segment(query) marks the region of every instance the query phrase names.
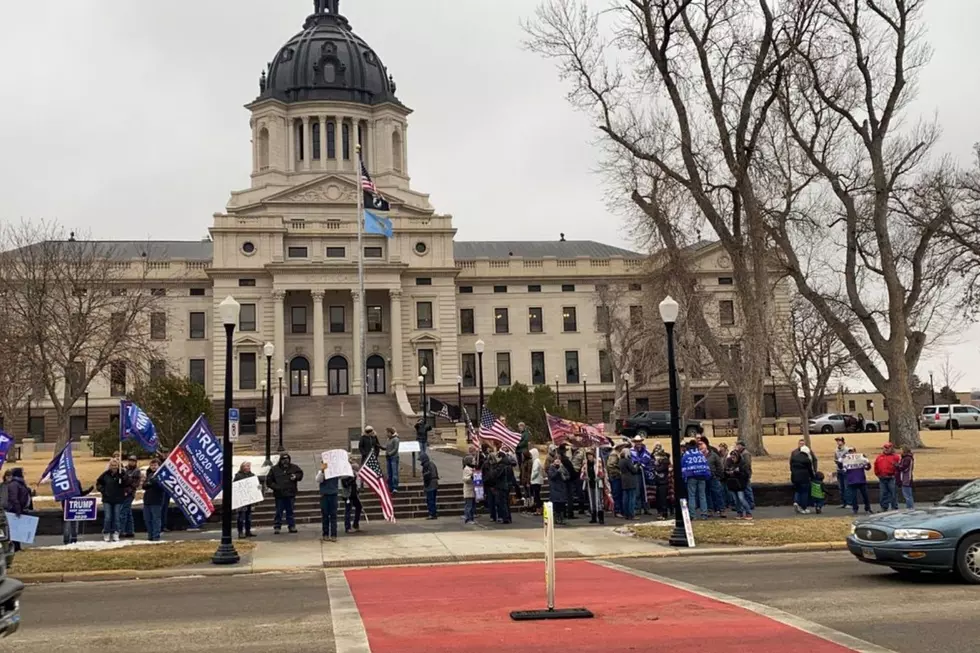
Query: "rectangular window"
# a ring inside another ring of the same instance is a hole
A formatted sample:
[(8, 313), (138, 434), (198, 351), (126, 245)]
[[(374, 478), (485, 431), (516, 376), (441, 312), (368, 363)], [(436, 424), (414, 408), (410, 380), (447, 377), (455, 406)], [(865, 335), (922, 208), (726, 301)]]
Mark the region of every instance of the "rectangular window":
[(112, 361), (110, 369), (110, 395), (114, 397), (124, 396), (126, 393), (126, 363), (123, 361)]
[(599, 333), (607, 333), (609, 330), (609, 306), (596, 306), (596, 328)]
[(45, 420), (43, 416), (31, 416), (28, 426), (28, 434), (32, 437), (37, 440), (43, 441), (45, 433)]
[(736, 419), (738, 416), (738, 407), (737, 400), (736, 396), (732, 394), (728, 394), (726, 397), (727, 402), (728, 416), (729, 419)]
[(257, 409), (254, 407), (242, 407), (240, 410), (240, 433), (246, 435), (255, 435), (257, 432)]
[(763, 415), (767, 418), (772, 418), (776, 417), (776, 398), (774, 394), (767, 392), (763, 395), (764, 412)]
[(127, 317), (125, 313), (119, 312), (113, 312), (110, 317), (110, 324), (112, 332), (117, 335), (117, 338), (125, 334)]
[(345, 306), (331, 306), (328, 308), (329, 328), (329, 333), (345, 333)]
[(369, 305), (367, 308), (367, 331), (370, 333), (379, 333), (383, 332), (383, 307), (378, 305)]
[(191, 288), (189, 291), (189, 296), (205, 296), (206, 292), (205, 293), (205, 288)]
[(459, 294), (472, 294), (473, 292), (473, 287), (471, 286), (460, 286), (458, 290)]
[(206, 359), (189, 359), (189, 380), (194, 383), (204, 386), (206, 385), (205, 371)]
[(432, 301), (421, 301), (416, 303), (417, 325), (417, 329), (433, 329), (433, 320)]
[(150, 331), (152, 340), (165, 340), (167, 336), (166, 335), (166, 317), (167, 317), (165, 312), (152, 312), (150, 318)]
[(125, 288), (111, 288), (111, 296), (118, 297), (124, 296), (128, 293)]
[(602, 419), (603, 423), (610, 423), (611, 414), (615, 404), (615, 399), (601, 399), (601, 405)]
[(383, 258), (383, 247), (364, 247), (364, 258)]
[(547, 383), (546, 378), (545, 357), (545, 353), (540, 351), (533, 351), (531, 354), (532, 385), (543, 385)]
[(542, 290), (542, 286), (538, 284), (527, 285), (527, 291), (530, 293), (540, 293)]
[(296, 334), (303, 334), (307, 333), (307, 308), (304, 306), (292, 306), (290, 310), (291, 318), (291, 333)]
[[(461, 357), (461, 367), (462, 371), (461, 375), (463, 380), (463, 387), (477, 387), (477, 356), (473, 353), (464, 353)], [(470, 417), (474, 417), (477, 413), (472, 413)]]
[(287, 248), (287, 254), (288, 258), (304, 258), (304, 259), (308, 257), (308, 247), (291, 246)]
[(641, 328), (643, 323), (643, 313), (642, 306), (636, 305), (632, 305), (629, 307), (630, 321), (631, 328)]
[(347, 123), (342, 123), (342, 154), (344, 160), (351, 160), (351, 125)]
[(496, 293), (506, 293), (507, 291), (507, 286), (505, 285), (495, 285), (493, 288), (493, 292)]
[(239, 287), (256, 287), (256, 280), (253, 278), (239, 278), (238, 283)]
[(256, 304), (252, 303), (243, 303), (240, 307), (240, 315), (239, 330), (243, 332), (253, 332), (257, 331)]
[(159, 297), (166, 296), (167, 293), (165, 288), (151, 288), (151, 296)]
[(848, 411), (851, 412), (855, 412), (856, 410), (855, 400), (848, 400)]
[(257, 367), (255, 352), (239, 352), (239, 390), (252, 390), (256, 389)]
[(166, 377), (167, 372), (166, 365), (166, 361), (161, 359), (155, 359), (150, 361), (149, 374), (151, 380), (158, 380)]
[(634, 408), (635, 412), (644, 412), (649, 411), (649, 397), (642, 397), (640, 398), (636, 398)]
[(432, 278), (420, 277), (415, 279), (415, 286), (432, 286)]
[(599, 359), (600, 381), (602, 383), (613, 383), (613, 369), (610, 357), (608, 352), (604, 350), (598, 351)]
[(693, 414), (695, 419), (702, 420), (707, 419), (706, 412), (705, 395), (701, 394), (695, 394), (693, 397), (695, 403)]
[(871, 411), (873, 410), (873, 400), (869, 399), (867, 400), (866, 401), (866, 410)]
[(628, 286), (629, 291), (635, 292), (642, 291), (642, 285), (638, 283), (629, 283)]
[(723, 300), (718, 302), (719, 310), (719, 321), (722, 326), (735, 326), (735, 321), (734, 302), (731, 300)]
[(475, 334), (474, 309), (470, 308), (463, 309), (460, 309), (460, 334)]
[(540, 307), (530, 307), (528, 310), (529, 332), (532, 333), (543, 333), (543, 309)]
[(330, 159), (336, 159), (336, 123), (330, 120), (327, 124), (327, 157)]
[(326, 247), (326, 258), (346, 258), (346, 247), (333, 246), (335, 247)]
[(494, 308), (494, 332), (497, 334), (505, 334), (509, 333), (509, 312), (507, 308)]
[(582, 405), (581, 400), (577, 399), (568, 399), (567, 402), (567, 409), (570, 415), (574, 417), (580, 417), (582, 414)]
[(190, 339), (205, 339), (206, 335), (206, 314), (203, 312), (191, 312), (189, 316), (189, 335)]
[(427, 368), (424, 377), (427, 384), (431, 384), (435, 383), (435, 370), (434, 349), (418, 349), (418, 367), (421, 372), (422, 367)]
[(575, 285), (573, 284), (563, 284), (561, 287), (562, 292), (575, 292)]
[(511, 376), (510, 353), (506, 352), (498, 352), (496, 355), (497, 379), (497, 385), (502, 387), (511, 385)]
[(467, 415), (474, 424), (478, 423), (477, 417), (479, 410), (477, 403), (464, 402), (464, 406)]
[(573, 384), (580, 384), (579, 355), (577, 351), (565, 351), (565, 358), (566, 383)]
[(729, 286), (733, 285), (733, 278), (731, 277), (719, 277), (718, 280), (718, 284), (721, 285), (729, 285)]
[(563, 332), (577, 332), (577, 322), (576, 307), (563, 307)]

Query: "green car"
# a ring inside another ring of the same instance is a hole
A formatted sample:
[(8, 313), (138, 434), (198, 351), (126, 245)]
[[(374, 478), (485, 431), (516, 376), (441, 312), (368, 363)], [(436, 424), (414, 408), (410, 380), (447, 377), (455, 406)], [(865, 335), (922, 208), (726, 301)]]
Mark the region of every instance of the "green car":
[(22, 583), (7, 576), (7, 570), (13, 560), (14, 555), (12, 545), (10, 541), (7, 521), (3, 510), (0, 510), (0, 561), (0, 637), (4, 637), (13, 633), (18, 629), (21, 620), (19, 601), (24, 588)]
[(862, 562), (890, 567), (897, 572), (909, 575), (925, 572), (957, 573), (965, 582), (980, 585), (980, 480), (975, 480), (943, 498), (935, 507), (906, 511), (889, 512), (856, 521), (847, 540), (848, 550)]

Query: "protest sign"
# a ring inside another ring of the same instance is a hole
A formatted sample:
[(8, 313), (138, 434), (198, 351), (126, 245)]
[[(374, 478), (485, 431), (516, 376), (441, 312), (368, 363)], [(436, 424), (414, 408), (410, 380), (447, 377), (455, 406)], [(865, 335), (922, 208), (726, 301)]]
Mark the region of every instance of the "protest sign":
[(258, 477), (252, 476), (234, 482), (232, 486), (233, 493), (232, 498), (232, 506), (233, 510), (263, 502), (264, 498), (259, 481)]
[(11, 541), (26, 544), (33, 544), (35, 537), (39, 521), (38, 517), (30, 515), (24, 515), (18, 516), (13, 513), (5, 512)]
[(861, 468), (865, 467), (870, 461), (862, 454), (856, 453), (852, 453), (844, 456), (842, 460), (842, 465), (845, 470)]
[(64, 521), (94, 521), (97, 519), (98, 497), (73, 497), (64, 501), (63, 516)]
[(354, 473), (350, 464), (347, 452), (341, 449), (325, 451), (321, 453), (321, 462), (327, 464), (327, 469), (324, 475), (325, 479), (340, 477), (353, 477)]

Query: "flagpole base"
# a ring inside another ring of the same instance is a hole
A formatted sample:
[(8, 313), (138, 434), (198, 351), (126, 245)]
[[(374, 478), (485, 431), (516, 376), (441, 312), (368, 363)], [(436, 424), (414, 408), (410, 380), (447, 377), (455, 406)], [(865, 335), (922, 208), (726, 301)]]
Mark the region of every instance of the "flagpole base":
[(232, 543), (228, 542), (229, 543), (222, 542), (218, 547), (212, 558), (212, 564), (219, 565), (226, 565), (237, 564), (240, 560), (240, 556)]

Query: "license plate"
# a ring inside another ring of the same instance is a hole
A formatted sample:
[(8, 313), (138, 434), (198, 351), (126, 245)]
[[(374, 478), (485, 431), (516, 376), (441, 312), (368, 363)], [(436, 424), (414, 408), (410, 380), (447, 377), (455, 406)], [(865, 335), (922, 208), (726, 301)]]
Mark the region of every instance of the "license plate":
[(876, 554), (873, 548), (862, 547), (862, 555), (865, 559), (874, 560), (876, 559)]

